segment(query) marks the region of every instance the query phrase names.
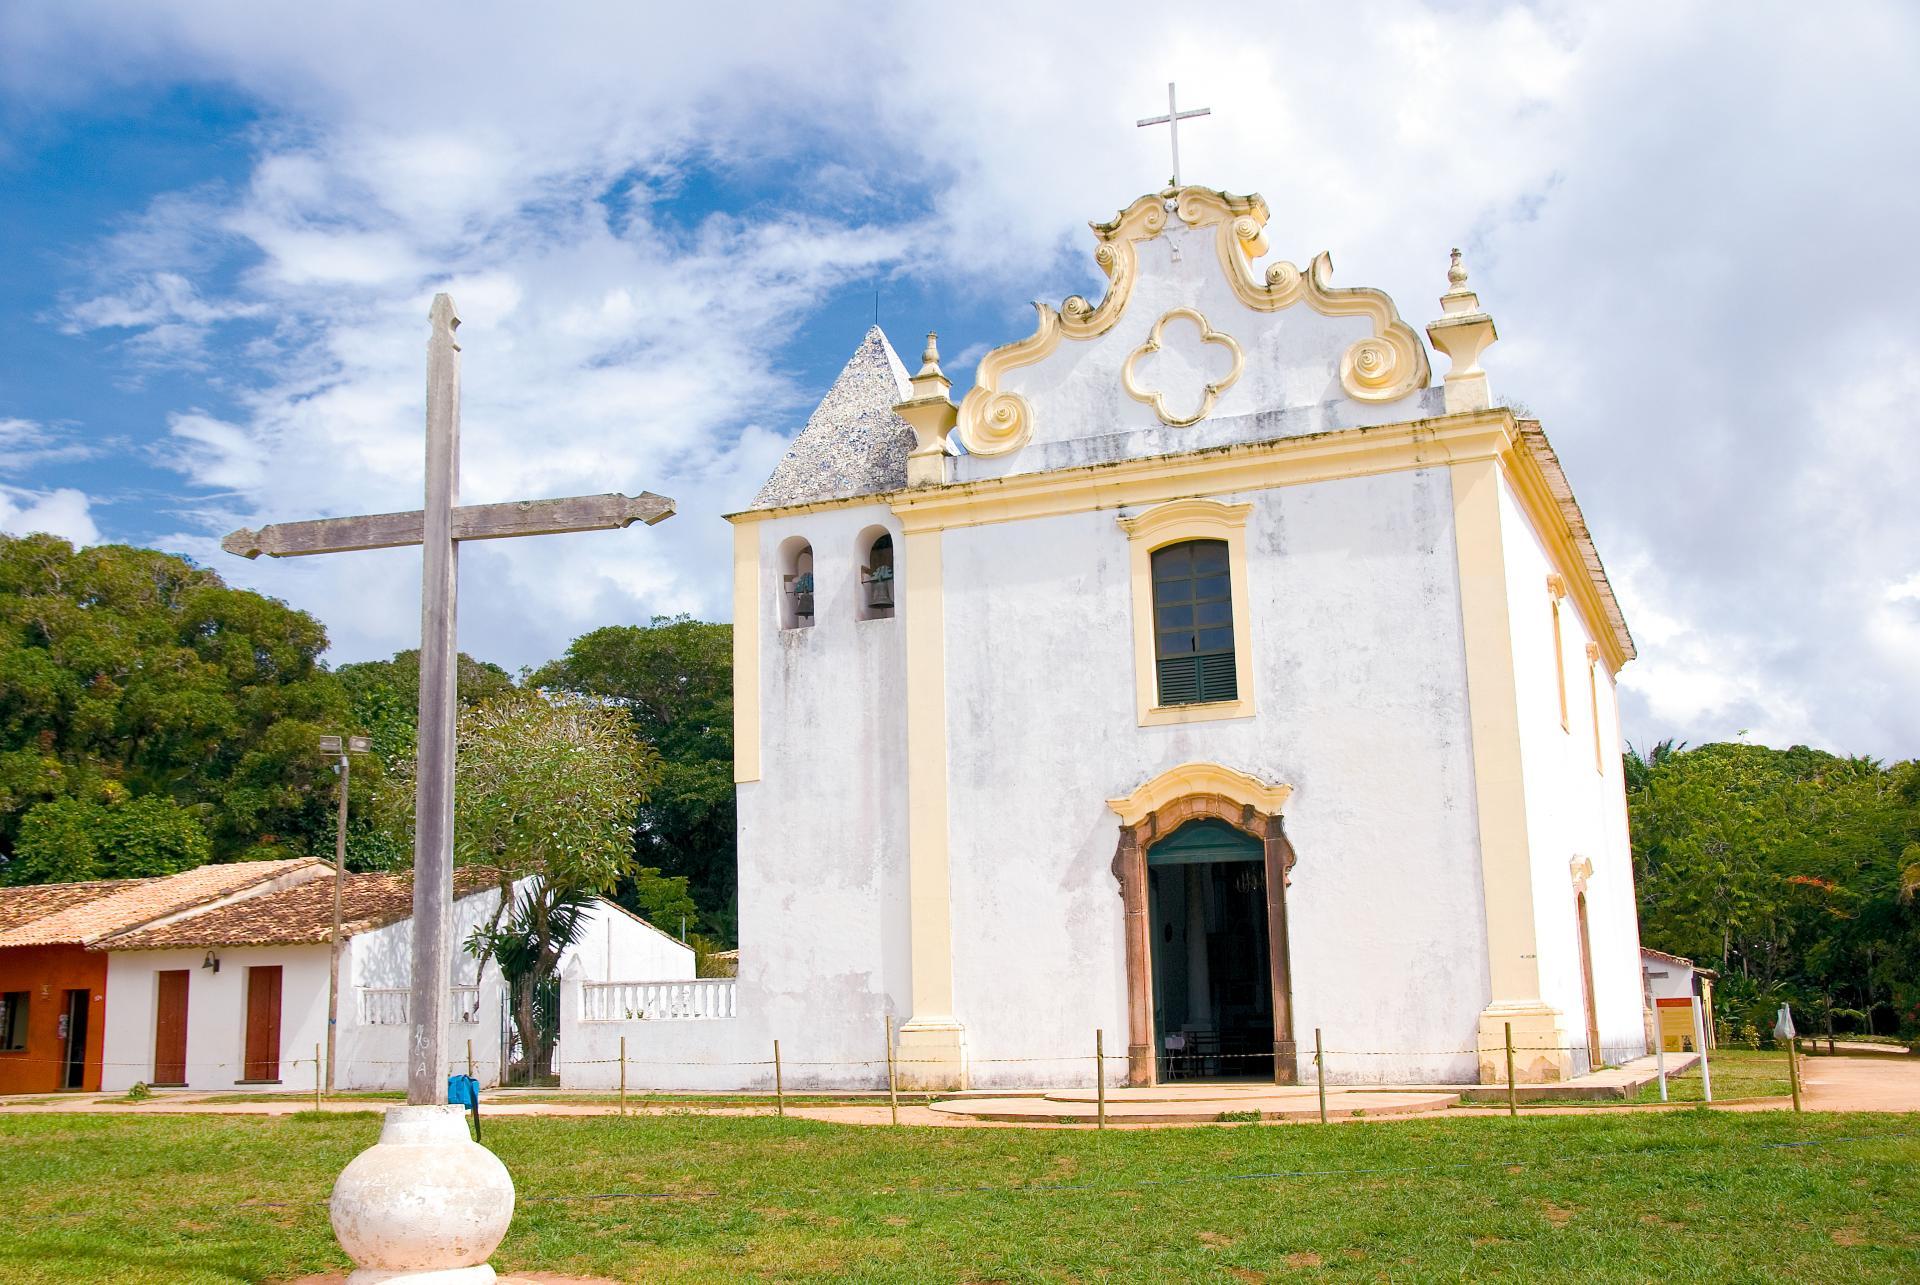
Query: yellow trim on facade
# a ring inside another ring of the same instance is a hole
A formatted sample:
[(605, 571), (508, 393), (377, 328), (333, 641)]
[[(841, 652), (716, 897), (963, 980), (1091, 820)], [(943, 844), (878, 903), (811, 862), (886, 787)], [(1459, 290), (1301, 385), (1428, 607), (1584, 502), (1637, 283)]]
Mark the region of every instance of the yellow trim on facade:
[(1280, 815), (1292, 792), (1292, 787), (1284, 784), (1269, 784), (1241, 771), (1213, 762), (1190, 762), (1166, 770), (1125, 797), (1107, 799), (1108, 805), (1118, 816), (1123, 826), (1135, 826), (1166, 805), (1182, 797), (1205, 794), (1216, 795), (1266, 815)]
[(898, 574), (904, 581), (907, 710), (908, 852), (912, 1015), (902, 1029), (902, 1039), (919, 1041), (919, 1061), (935, 1049), (952, 1051), (953, 1067), (919, 1067), (931, 1084), (963, 1079), (961, 1026), (953, 1016), (953, 987), (944, 645), (943, 534), (935, 528), (906, 532), (903, 539), (904, 565)]
[(760, 595), (760, 528), (758, 524), (737, 524), (734, 529), (732, 646), (734, 777), (736, 783), (758, 781), (761, 774), (760, 641), (759, 617)]
[(1492, 458), (1454, 463), (1451, 468), (1455, 535), (1465, 653), (1493, 1007), (1524, 1011), (1541, 1005), (1518, 701), (1500, 503), (1500, 463)]
[(1579, 613), (1585, 633), (1601, 646), (1610, 674), (1616, 675), (1629, 659), (1628, 642), (1614, 631), (1595, 574), (1589, 569), (1546, 478), (1532, 453), (1521, 448), (1509, 452), (1503, 460), (1517, 501), (1530, 518), (1562, 580), (1562, 588)]
[(999, 387), (1005, 373), (1043, 361), (1064, 339), (1087, 340), (1108, 332), (1124, 312), (1138, 279), (1138, 243), (1164, 234), (1171, 214), (1191, 228), (1216, 228), (1215, 244), (1223, 272), (1235, 296), (1251, 310), (1272, 313), (1301, 302), (1325, 316), (1364, 316), (1374, 332), (1352, 343), (1342, 355), (1338, 374), (1347, 396), (1366, 403), (1398, 400), (1432, 382), (1425, 347), (1385, 293), (1373, 288), (1332, 288), (1332, 259), (1324, 252), (1314, 258), (1304, 273), (1288, 261), (1271, 263), (1262, 282), (1253, 277), (1250, 262), (1267, 249), (1268, 206), (1258, 194), (1242, 196), (1190, 185), (1140, 197), (1109, 223), (1092, 225), (1098, 239), (1094, 260), (1109, 279), (1108, 291), (1096, 307), (1079, 295), (1066, 298), (1059, 309), (1036, 302), (1036, 329), (1029, 337), (991, 350), (977, 365), (974, 386), (961, 402), (955, 433), (972, 455), (999, 455), (1020, 449), (1032, 438), (1033, 407), (1021, 394)]
[[(1250, 600), (1245, 530), (1252, 503), (1223, 503), (1215, 500), (1191, 498), (1166, 502), (1134, 517), (1120, 517), (1117, 522), (1129, 537), (1136, 679), (1136, 703), (1139, 726), (1148, 726), (1250, 717), (1255, 713)], [(1153, 551), (1184, 540), (1219, 539), (1228, 545), (1237, 690), (1236, 700), (1165, 706), (1158, 703), (1158, 692), (1151, 559)]]
[(1185, 496), (1240, 492), (1446, 465), (1473, 459), (1499, 459), (1519, 502), (1563, 576), (1590, 636), (1597, 639), (1612, 675), (1628, 660), (1629, 639), (1612, 628), (1596, 630), (1593, 624), (1609, 620), (1594, 571), (1582, 556), (1532, 453), (1518, 448), (1517, 425), (1507, 408), (1481, 411), (1090, 465), (739, 512), (728, 516), (737, 525), (809, 513), (886, 504), (909, 529), (942, 529), (1158, 503)]

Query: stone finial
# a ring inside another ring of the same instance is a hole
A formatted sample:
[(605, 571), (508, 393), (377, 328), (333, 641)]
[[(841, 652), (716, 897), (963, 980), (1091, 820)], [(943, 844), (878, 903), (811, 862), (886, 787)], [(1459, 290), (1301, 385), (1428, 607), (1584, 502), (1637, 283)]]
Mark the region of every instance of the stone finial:
[(922, 369), (910, 380), (910, 397), (894, 407), (895, 412), (914, 429), (917, 444), (909, 454), (907, 465), (909, 486), (939, 485), (947, 480), (948, 460), (947, 439), (957, 422), (958, 408), (948, 397), (951, 386), (940, 367), (936, 332), (929, 331), (922, 357)]
[(1467, 287), (1468, 276), (1460, 249), (1451, 250), (1448, 273), (1449, 289), (1440, 299), (1443, 316), (1428, 325), (1428, 335), (1435, 348), (1449, 356), (1452, 365), (1444, 380), (1444, 406), (1447, 414), (1487, 409), (1492, 403), (1486, 375), (1478, 363), (1481, 352), (1498, 338), (1493, 320), (1481, 309), (1477, 294)]

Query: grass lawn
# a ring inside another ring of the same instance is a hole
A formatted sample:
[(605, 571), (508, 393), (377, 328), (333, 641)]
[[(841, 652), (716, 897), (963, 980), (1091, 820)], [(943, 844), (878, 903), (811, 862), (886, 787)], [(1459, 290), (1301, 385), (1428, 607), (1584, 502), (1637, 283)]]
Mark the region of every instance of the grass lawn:
[[(645, 1280), (846, 1279), (869, 1281), (1268, 1280), (1309, 1269), (1344, 1279), (1920, 1280), (1920, 1117), (1685, 1113), (1093, 1132), (856, 1127), (763, 1117), (495, 1118), (485, 1135), (514, 1173), (522, 1200), (496, 1266)], [(336, 1172), (378, 1133), (371, 1113), (281, 1117), (14, 1115), (0, 1119), (0, 1277), (10, 1281), (262, 1281), (343, 1268), (322, 1204)], [(615, 1192), (668, 1194), (662, 1199), (581, 1199)]]
[[(1757, 1051), (1741, 1048), (1709, 1050), (1709, 1065), (1715, 1101), (1719, 1102), (1758, 1097), (1788, 1097), (1791, 1091), (1785, 1050)], [(1703, 1100), (1702, 1077), (1697, 1065), (1682, 1074), (1668, 1076), (1669, 1101), (1698, 1102)], [(1640, 1103), (1659, 1102), (1658, 1082), (1646, 1085), (1632, 1101)]]

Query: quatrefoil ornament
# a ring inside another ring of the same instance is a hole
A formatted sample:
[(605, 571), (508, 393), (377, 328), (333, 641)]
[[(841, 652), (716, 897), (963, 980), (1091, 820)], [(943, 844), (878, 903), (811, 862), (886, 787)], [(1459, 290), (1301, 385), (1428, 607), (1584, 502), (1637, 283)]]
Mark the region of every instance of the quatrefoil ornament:
[[(1149, 404), (1163, 423), (1173, 427), (1185, 427), (1195, 424), (1210, 414), (1220, 395), (1237, 381), (1244, 367), (1244, 355), (1238, 343), (1231, 336), (1212, 328), (1204, 316), (1195, 308), (1181, 307), (1168, 311), (1155, 322), (1145, 342), (1130, 353), (1122, 368), (1122, 381), (1125, 391), (1136, 400)], [(1217, 344), (1225, 349), (1231, 358), (1230, 368), (1220, 380), (1204, 383), (1198, 407), (1192, 414), (1183, 416), (1169, 411), (1164, 391), (1145, 389), (1136, 376), (1137, 364), (1147, 356), (1162, 350), (1166, 325), (1177, 319), (1189, 321), (1196, 327), (1203, 345)]]

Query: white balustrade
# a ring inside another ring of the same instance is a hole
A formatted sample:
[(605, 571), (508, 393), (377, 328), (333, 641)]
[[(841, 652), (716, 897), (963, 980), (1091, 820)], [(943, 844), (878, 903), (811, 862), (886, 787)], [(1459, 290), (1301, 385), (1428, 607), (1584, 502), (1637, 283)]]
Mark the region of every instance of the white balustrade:
[[(404, 987), (384, 988), (362, 987), (360, 991), (360, 1020), (363, 1025), (404, 1026), (410, 1022), (410, 990)], [(450, 1021), (460, 1024), (477, 1024), (480, 1013), (480, 999), (478, 986), (455, 986), (450, 989)]]
[(583, 983), (581, 1021), (604, 1022), (639, 1020), (697, 1020), (731, 1018), (736, 1015), (736, 981), (732, 977), (691, 980)]

